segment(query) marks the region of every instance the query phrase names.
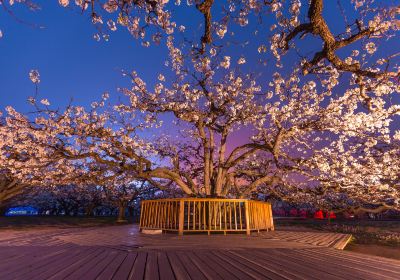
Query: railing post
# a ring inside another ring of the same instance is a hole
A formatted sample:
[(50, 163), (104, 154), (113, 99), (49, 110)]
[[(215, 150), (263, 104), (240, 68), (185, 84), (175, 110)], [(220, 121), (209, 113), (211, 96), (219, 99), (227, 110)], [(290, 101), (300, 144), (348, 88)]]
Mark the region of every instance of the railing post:
[(249, 235), (250, 235), (250, 228), (249, 213), (249, 209), (248, 202), (247, 200), (244, 202), (245, 206), (245, 212), (246, 228), (246, 234)]
[(179, 229), (178, 231), (179, 235), (183, 235), (184, 223), (184, 200), (180, 200), (179, 203), (180, 203), (179, 214)]
[(144, 201), (140, 201), (140, 214), (139, 229), (140, 233), (142, 231), (143, 223), (144, 223), (143, 221), (143, 217), (144, 205), (145, 205)]
[(274, 231), (274, 224), (272, 210), (272, 206), (270, 203), (268, 209), (269, 209), (270, 225), (271, 230)]

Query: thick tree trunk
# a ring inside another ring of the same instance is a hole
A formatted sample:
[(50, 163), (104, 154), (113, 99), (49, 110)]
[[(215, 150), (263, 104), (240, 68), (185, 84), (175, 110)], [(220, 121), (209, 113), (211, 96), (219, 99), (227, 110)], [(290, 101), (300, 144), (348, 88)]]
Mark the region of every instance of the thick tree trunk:
[(133, 206), (129, 206), (128, 209), (128, 210), (130, 217), (132, 217), (133, 218), (135, 214), (134, 211), (135, 213), (134, 208)]
[(85, 213), (86, 211), (85, 215), (87, 216), (91, 216), (90, 217), (94, 216), (94, 209), (95, 207), (91, 205), (87, 207)]
[(125, 201), (119, 201), (118, 204), (118, 217), (117, 222), (122, 223), (127, 222), (126, 216), (125, 215), (125, 211), (127, 204), (127, 202)]

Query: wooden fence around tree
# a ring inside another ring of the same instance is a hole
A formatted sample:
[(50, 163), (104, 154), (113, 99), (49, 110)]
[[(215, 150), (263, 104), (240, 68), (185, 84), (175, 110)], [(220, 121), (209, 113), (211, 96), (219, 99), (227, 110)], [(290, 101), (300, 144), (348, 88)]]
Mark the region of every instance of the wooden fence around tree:
[(265, 202), (242, 199), (225, 199), (193, 198), (181, 198), (179, 199), (170, 199), (146, 200), (141, 202), (140, 230), (146, 229), (168, 231), (176, 231), (181, 235), (185, 232), (218, 232), (222, 232), (225, 234), (228, 232), (245, 232), (249, 235), (251, 231), (274, 230), (271, 204)]

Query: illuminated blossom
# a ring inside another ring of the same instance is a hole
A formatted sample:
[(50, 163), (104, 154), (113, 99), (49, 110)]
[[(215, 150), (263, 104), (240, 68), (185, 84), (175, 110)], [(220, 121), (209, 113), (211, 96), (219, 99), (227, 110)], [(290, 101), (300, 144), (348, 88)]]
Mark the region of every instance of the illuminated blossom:
[(230, 58), (229, 56), (225, 56), (224, 55), (223, 60), (220, 64), (220, 66), (226, 69), (228, 69), (230, 66)]
[(374, 43), (372, 42), (370, 42), (366, 44), (365, 48), (369, 54), (371, 54), (375, 53), (377, 49)]
[(39, 102), (44, 105), (49, 106), (50, 104), (48, 100), (49, 99), (43, 99)]
[(67, 7), (69, 4), (69, 0), (59, 0), (59, 4), (64, 7)]
[(241, 64), (245, 64), (246, 62), (245, 58), (243, 57), (242, 57), (238, 59), (237, 63), (240, 65)]
[(40, 75), (38, 71), (39, 70), (31, 70), (29, 73), (29, 77), (32, 82), (36, 84), (40, 83)]

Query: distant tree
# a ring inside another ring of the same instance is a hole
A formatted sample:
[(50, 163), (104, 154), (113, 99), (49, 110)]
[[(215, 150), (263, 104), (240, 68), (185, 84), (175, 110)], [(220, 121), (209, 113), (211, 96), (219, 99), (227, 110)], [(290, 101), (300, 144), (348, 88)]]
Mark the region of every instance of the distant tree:
[(126, 217), (126, 213), (130, 206), (132, 202), (133, 202), (142, 196), (149, 193), (150, 190), (155, 187), (150, 186), (144, 182), (134, 181), (123, 185), (113, 185), (104, 187), (105, 194), (107, 198), (111, 203), (117, 207), (118, 211), (118, 222), (125, 222), (127, 221)]
[(14, 179), (4, 172), (0, 172), (1, 173), (0, 184), (0, 207), (5, 207), (2, 205), (7, 203), (6, 202), (15, 196), (21, 193), (27, 185), (15, 179)]
[[(4, 212), (7, 207), (8, 202), (14, 197), (23, 192), (28, 185), (27, 183), (24, 183), (16, 178), (17, 177), (12, 174), (11, 170), (5, 167), (5, 162), (8, 162), (8, 158), (15, 156), (14, 154), (6, 152), (5, 147), (6, 149), (5, 142), (5, 138), (0, 138), (0, 149), (1, 153), (8, 153), (0, 158), (0, 209), (1, 213), (5, 214)], [(5, 132), (5, 124), (3, 119), (0, 119), (0, 127), (1, 135), (6, 135), (2, 132)]]

